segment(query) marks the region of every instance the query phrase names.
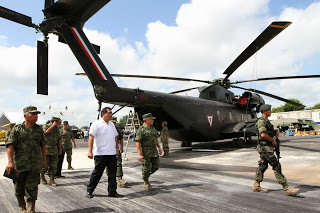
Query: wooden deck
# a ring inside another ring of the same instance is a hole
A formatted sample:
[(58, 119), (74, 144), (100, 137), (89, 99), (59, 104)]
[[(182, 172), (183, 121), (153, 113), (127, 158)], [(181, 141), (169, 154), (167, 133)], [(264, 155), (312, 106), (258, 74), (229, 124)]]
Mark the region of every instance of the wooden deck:
[[(217, 150), (213, 152), (192, 152), (191, 149), (180, 148), (178, 142), (172, 142), (170, 158), (161, 158), (161, 169), (149, 178), (156, 191), (146, 191), (141, 180), (141, 165), (138, 161), (134, 143), (130, 144), (128, 156), (129, 161), (124, 161), (124, 179), (130, 182), (126, 187), (118, 187), (118, 193), (123, 194), (124, 198), (111, 198), (107, 196), (107, 176), (103, 176), (91, 199), (86, 198), (86, 188), (93, 166), (93, 160), (87, 159), (87, 144), (77, 140), (78, 148), (74, 150), (73, 161), (74, 171), (66, 170), (66, 161), (62, 173), (67, 177), (57, 179), (58, 187), (52, 187), (45, 185), (39, 185), (39, 193), (36, 208), (36, 212), (60, 212), (75, 213), (82, 212), (87, 213), (92, 212), (320, 212), (320, 170), (319, 165), (320, 155), (319, 136), (308, 137), (286, 137), (281, 148), (283, 170), (290, 184), (301, 189), (300, 195), (296, 197), (285, 196), (280, 185), (276, 183), (271, 167), (267, 171), (262, 186), (269, 188), (270, 192), (266, 194), (251, 192), (258, 156), (252, 144), (246, 148), (240, 149), (228, 148), (228, 143), (217, 145), (218, 143), (194, 145), (197, 149), (201, 148)], [(12, 181), (1, 176), (0, 181), (0, 212), (18, 212)], [(5, 168), (7, 161), (5, 149), (2, 145), (0, 149), (1, 171)]]

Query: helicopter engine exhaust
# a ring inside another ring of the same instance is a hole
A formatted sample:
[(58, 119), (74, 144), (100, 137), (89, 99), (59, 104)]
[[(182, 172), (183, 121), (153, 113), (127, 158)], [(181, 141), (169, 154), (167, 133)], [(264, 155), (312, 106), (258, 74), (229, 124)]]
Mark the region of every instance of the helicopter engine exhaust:
[(250, 108), (251, 109), (252, 109), (265, 103), (264, 99), (258, 94), (256, 93), (246, 92), (245, 91), (239, 99), (238, 102), (241, 106)]

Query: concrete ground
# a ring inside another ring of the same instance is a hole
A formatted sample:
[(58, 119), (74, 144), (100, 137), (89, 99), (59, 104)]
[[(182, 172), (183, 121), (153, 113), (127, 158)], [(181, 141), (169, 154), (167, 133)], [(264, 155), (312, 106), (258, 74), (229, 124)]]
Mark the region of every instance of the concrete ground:
[[(194, 143), (192, 148), (181, 148), (179, 142), (170, 140), (170, 158), (161, 158), (160, 169), (150, 177), (151, 184), (157, 189), (153, 191), (146, 191), (141, 180), (141, 165), (138, 161), (135, 143), (130, 142), (127, 155), (128, 161), (123, 161), (124, 179), (129, 182), (127, 186), (118, 188), (118, 193), (123, 194), (124, 198), (107, 198), (107, 176), (103, 176), (91, 199), (85, 197), (87, 184), (93, 168), (93, 160), (87, 159), (87, 144), (80, 140), (76, 140), (78, 147), (73, 150), (73, 166), (75, 170), (69, 171), (65, 160), (62, 172), (66, 177), (57, 179), (58, 187), (51, 187), (47, 185), (39, 185), (39, 193), (36, 208), (36, 212), (170, 212), (291, 212), (320, 212), (320, 136), (299, 136), (295, 137), (281, 137), (282, 144), (281, 149), (281, 159), (282, 169), (290, 185), (301, 188), (301, 192), (298, 196), (290, 197), (284, 194), (281, 186), (276, 182), (271, 167), (266, 172), (262, 186), (269, 189), (269, 193), (255, 193), (251, 191), (254, 180), (254, 176), (259, 156), (255, 149), (255, 142), (248, 144), (246, 148), (231, 148), (231, 139), (219, 142), (201, 143)], [(17, 203), (14, 194), (12, 181), (0, 176), (0, 212), (18, 212)], [(0, 171), (4, 171), (7, 161), (5, 146), (0, 146)]]

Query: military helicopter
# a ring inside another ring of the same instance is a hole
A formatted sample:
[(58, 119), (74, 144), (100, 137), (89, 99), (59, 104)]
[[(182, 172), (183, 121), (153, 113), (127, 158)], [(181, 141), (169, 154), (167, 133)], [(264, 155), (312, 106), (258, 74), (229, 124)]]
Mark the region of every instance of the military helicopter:
[[(44, 15), (44, 20), (38, 25), (33, 24), (31, 17), (16, 12), (0, 6), (0, 16), (26, 26), (35, 28), (38, 32), (42, 32), (44, 36), (44, 41), (38, 41), (37, 94), (48, 95), (48, 34), (52, 33), (59, 36), (59, 41), (66, 43), (70, 48), (91, 82), (95, 96), (101, 107), (101, 102), (113, 104), (125, 107), (132, 107), (140, 116), (150, 112), (157, 118), (154, 125), (160, 129), (161, 121), (167, 120), (170, 131), (170, 137), (176, 140), (182, 141), (182, 146), (191, 146), (191, 142), (212, 141), (230, 138), (235, 138), (242, 147), (250, 137), (256, 134), (254, 126), (260, 106), (265, 103), (261, 95), (271, 97), (302, 108), (302, 105), (269, 93), (249, 88), (245, 88), (234, 85), (246, 82), (282, 79), (303, 78), (313, 78), (320, 77), (320, 75), (298, 76), (263, 78), (253, 80), (232, 82), (228, 79), (236, 69), (261, 48), (291, 24), (291, 22), (273, 22), (238, 56), (224, 72), (226, 75), (224, 79), (217, 79), (213, 81), (159, 76), (124, 75), (116, 74), (110, 74), (98, 55), (100, 50), (99, 46), (91, 44), (82, 29), (86, 21), (107, 4), (111, 0), (60, 0), (56, 2), (52, 0), (45, 0)], [(206, 86), (186, 89), (170, 93), (163, 93), (151, 91), (118, 87), (112, 76), (117, 77), (132, 77), (201, 82), (207, 84)], [(187, 91), (192, 89), (199, 89), (199, 98), (177, 95), (177, 93)], [(236, 95), (228, 89), (235, 88), (246, 90), (240, 97)]]

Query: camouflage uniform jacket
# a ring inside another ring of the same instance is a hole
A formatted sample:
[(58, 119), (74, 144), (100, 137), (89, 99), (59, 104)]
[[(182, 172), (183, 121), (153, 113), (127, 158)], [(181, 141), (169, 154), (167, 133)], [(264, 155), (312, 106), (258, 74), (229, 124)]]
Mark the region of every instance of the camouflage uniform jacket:
[(64, 128), (61, 128), (60, 130), (62, 145), (62, 147), (64, 150), (72, 148), (72, 144), (71, 139), (74, 138), (72, 130), (69, 127), (66, 131)]
[(121, 148), (120, 141), (123, 140), (123, 134), (121, 128), (117, 126), (115, 126), (118, 133), (117, 140), (118, 138), (118, 145), (119, 151)]
[(275, 135), (273, 126), (267, 118), (264, 118), (263, 116), (259, 118), (256, 124), (257, 129), (259, 134), (259, 141), (265, 142), (267, 143), (271, 143), (272, 145), (272, 143), (264, 139), (260, 136), (262, 132), (263, 132), (267, 133), (270, 137), (274, 137)]
[(14, 145), (14, 160), (15, 168), (23, 172), (28, 171), (39, 171), (42, 167), (42, 153), (40, 147), (46, 145), (46, 141), (43, 130), (40, 126), (36, 124), (32, 127), (28, 127), (23, 123), (15, 126), (12, 130), (8, 140), (6, 143), (6, 146), (10, 145)]
[[(167, 125), (166, 127), (165, 125), (162, 129), (161, 134), (161, 142), (165, 142), (168, 143), (169, 133)], [(166, 134), (166, 138), (165, 136)]]
[(156, 130), (152, 125), (149, 129), (147, 126), (143, 125), (141, 125), (136, 134), (135, 140), (138, 141), (140, 141), (140, 144), (142, 149), (142, 153), (144, 157), (157, 157), (159, 156), (156, 146), (157, 148), (157, 134)]
[(118, 139), (119, 144), (122, 139), (123, 141), (123, 133), (120, 127), (116, 126), (116, 129), (118, 133), (117, 139), (118, 137)]
[(9, 137), (12, 130), (13, 129), (9, 130), (8, 130), (5, 135), (5, 140), (8, 140)]
[[(47, 140), (46, 151), (46, 155), (58, 155), (58, 141), (61, 140), (61, 137), (59, 129), (56, 126), (50, 133), (46, 134), (45, 135), (45, 136)], [(51, 126), (50, 124), (46, 124), (44, 125), (43, 126), (43, 132), (45, 133), (47, 129)]]

